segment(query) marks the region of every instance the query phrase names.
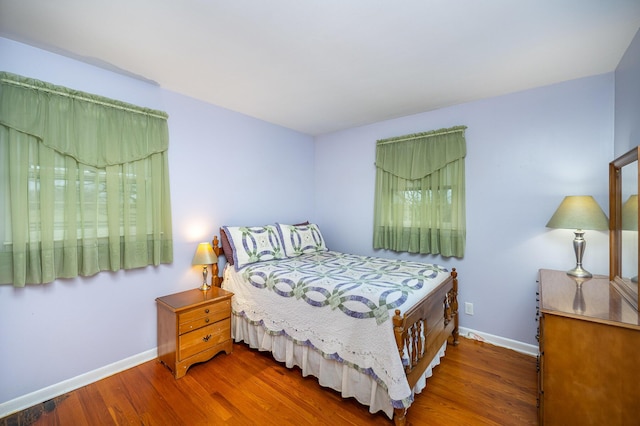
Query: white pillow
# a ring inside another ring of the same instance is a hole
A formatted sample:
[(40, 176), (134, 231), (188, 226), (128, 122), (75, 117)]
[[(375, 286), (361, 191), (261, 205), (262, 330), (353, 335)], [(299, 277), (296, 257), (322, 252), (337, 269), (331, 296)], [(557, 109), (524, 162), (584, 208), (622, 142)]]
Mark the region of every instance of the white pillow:
[(233, 249), (234, 266), (237, 271), (250, 264), (268, 260), (281, 259), (286, 257), (276, 227), (272, 225), (248, 227), (223, 227)]
[(311, 253), (319, 251), (328, 251), (319, 228), (316, 224), (298, 225), (289, 225), (276, 223), (276, 225), (287, 257), (296, 257), (306, 253)]

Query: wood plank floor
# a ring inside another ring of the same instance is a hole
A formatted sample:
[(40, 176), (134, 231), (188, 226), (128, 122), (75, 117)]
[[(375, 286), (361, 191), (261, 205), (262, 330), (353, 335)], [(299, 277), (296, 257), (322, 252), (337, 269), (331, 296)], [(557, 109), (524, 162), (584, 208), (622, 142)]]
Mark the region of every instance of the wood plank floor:
[[(234, 351), (231, 355), (220, 354), (208, 362), (192, 366), (185, 377), (175, 380), (168, 370), (157, 361), (150, 361), (9, 417), (0, 420), (0, 425), (188, 425), (378, 425), (390, 426), (394, 423), (381, 413), (370, 414), (367, 408), (350, 399), (345, 400), (335, 391), (320, 387), (313, 377), (302, 378), (299, 370), (288, 370), (265, 353), (252, 350), (243, 344), (234, 344)], [(459, 346), (447, 348), (446, 355), (429, 380), (426, 389), (417, 397), (407, 416), (410, 425), (536, 425), (536, 359), (532, 357), (485, 343), (462, 338)]]

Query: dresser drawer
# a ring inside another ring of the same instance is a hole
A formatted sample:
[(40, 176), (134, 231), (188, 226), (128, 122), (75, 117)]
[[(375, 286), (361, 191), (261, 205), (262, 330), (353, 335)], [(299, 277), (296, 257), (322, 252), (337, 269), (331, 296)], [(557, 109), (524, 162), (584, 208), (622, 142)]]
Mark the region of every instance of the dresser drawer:
[(228, 318), (226, 319), (179, 336), (179, 360), (183, 360), (191, 356), (215, 346), (230, 339), (230, 328), (231, 320)]

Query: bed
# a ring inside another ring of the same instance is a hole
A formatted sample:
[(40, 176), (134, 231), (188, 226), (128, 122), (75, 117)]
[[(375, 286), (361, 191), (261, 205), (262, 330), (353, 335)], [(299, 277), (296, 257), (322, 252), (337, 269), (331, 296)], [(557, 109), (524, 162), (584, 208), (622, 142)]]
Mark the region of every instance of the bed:
[(215, 236), (213, 242), (214, 250), (227, 259), (222, 278), (214, 277), (214, 283), (234, 293), (232, 301), (232, 335), (235, 342), (244, 342), (254, 349), (270, 352), (276, 360), (284, 363), (289, 368), (298, 367), (304, 376), (313, 375), (321, 385), (339, 391), (344, 398), (353, 397), (373, 413), (383, 411), (397, 426), (406, 424), (406, 415), (415, 395), (425, 388), (427, 379), (444, 354), (448, 343), (458, 345), (458, 283), (456, 269), (449, 271), (439, 265), (355, 255), (328, 250), (318, 226), (306, 222), (294, 225), (280, 224), (252, 227), (221, 227), (221, 248)]

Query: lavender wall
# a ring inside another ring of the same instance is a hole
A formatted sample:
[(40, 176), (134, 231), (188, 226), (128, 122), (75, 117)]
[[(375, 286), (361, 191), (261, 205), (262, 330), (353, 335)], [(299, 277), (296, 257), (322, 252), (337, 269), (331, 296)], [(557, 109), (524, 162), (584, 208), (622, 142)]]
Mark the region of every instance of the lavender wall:
[(640, 30), (636, 35), (626, 52), (616, 70), (615, 76), (615, 157), (621, 155), (640, 144)]
[[(470, 329), (530, 344), (536, 344), (535, 301), (537, 270), (543, 268), (567, 270), (576, 265), (572, 246), (573, 234), (570, 230), (549, 230), (545, 225), (565, 195), (592, 194), (607, 213), (608, 163), (613, 156), (614, 73), (610, 73), (382, 122), (318, 137), (316, 141), (316, 216), (331, 247), (338, 250), (385, 257), (418, 258), (458, 268), (460, 276), (460, 303), (473, 302), (475, 315), (461, 314), (461, 325)], [(456, 125), (468, 125), (466, 136), (468, 152), (466, 159), (467, 207), (467, 249), (463, 259), (413, 256), (372, 249), (375, 141), (379, 139), (447, 127)], [(593, 273), (608, 274), (608, 236), (606, 232), (587, 231), (588, 246), (584, 259), (584, 266)]]
[(13, 399), (149, 350), (156, 348), (156, 297), (198, 286), (202, 271), (190, 265), (197, 243), (209, 240), (221, 225), (272, 223), (312, 219), (314, 177), (313, 172), (314, 151), (313, 138), (299, 133), (164, 90), (156, 85), (101, 69), (5, 39), (0, 38), (0, 69), (10, 72), (164, 111), (169, 113), (171, 190), (174, 238), (174, 264), (113, 273), (101, 273), (93, 277), (57, 281), (49, 284), (18, 289), (0, 285), (0, 404)]

